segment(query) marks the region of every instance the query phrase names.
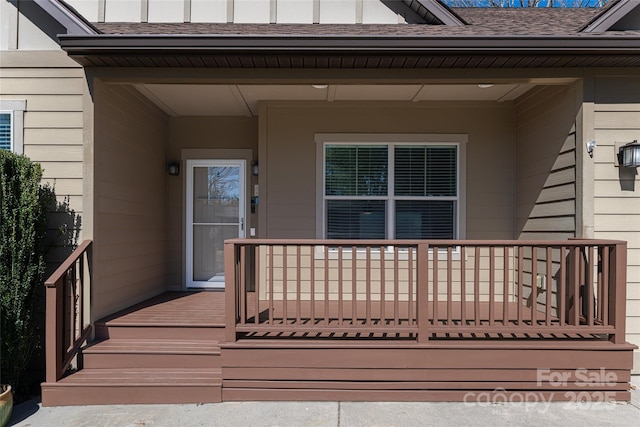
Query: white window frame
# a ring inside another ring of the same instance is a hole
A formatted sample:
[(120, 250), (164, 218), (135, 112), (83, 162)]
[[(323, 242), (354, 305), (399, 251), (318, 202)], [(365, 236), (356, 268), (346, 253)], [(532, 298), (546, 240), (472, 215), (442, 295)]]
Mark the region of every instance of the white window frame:
[(24, 154), (24, 112), (26, 108), (26, 100), (0, 100), (0, 114), (11, 114), (11, 127), (10, 132), (11, 136), (10, 151), (19, 154)]
[[(393, 162), (393, 147), (397, 145), (457, 145), (457, 197), (432, 197), (427, 200), (457, 200), (456, 230), (457, 234), (453, 240), (460, 240), (466, 238), (466, 144), (468, 140), (468, 134), (322, 134), (315, 134), (317, 164), (316, 171), (316, 193), (317, 197), (316, 210), (316, 238), (326, 240), (326, 211), (325, 180), (325, 147), (329, 144), (334, 145), (338, 144), (351, 145), (384, 145), (389, 147), (389, 163)], [(388, 240), (394, 228), (394, 207), (391, 203), (388, 207), (386, 236)], [(392, 197), (388, 195), (384, 197), (374, 197), (374, 199), (389, 200), (414, 199), (414, 197)], [(393, 186), (392, 168), (390, 164), (389, 187)]]

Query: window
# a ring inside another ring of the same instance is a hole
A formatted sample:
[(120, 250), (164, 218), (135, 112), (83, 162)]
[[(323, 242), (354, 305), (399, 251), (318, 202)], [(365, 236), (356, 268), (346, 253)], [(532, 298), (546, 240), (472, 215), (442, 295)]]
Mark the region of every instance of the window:
[(455, 239), (461, 237), (460, 222), (462, 200), (460, 188), (461, 146), (464, 138), (441, 137), (442, 142), (426, 136), (422, 142), (417, 134), (408, 141), (386, 142), (360, 142), (323, 141), (323, 185), (322, 237), (329, 239)]
[(4, 112), (0, 112), (0, 149), (11, 150), (13, 149), (13, 140), (12, 133), (13, 126), (12, 113)]
[(21, 154), (23, 151), (23, 119), (26, 102), (23, 100), (0, 100), (0, 149), (10, 150)]

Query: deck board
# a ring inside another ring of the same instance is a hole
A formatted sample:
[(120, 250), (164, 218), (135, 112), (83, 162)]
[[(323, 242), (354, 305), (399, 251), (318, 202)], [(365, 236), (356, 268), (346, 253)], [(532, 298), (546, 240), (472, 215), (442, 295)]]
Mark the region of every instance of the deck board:
[(225, 307), (224, 292), (216, 291), (198, 291), (196, 292), (167, 292), (116, 313), (102, 320), (110, 326), (127, 326), (131, 325), (146, 326), (223, 326), (225, 322)]

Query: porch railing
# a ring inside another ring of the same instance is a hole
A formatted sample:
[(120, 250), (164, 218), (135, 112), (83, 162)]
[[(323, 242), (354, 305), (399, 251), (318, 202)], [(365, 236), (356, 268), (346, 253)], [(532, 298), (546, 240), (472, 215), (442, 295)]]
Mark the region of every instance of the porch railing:
[(233, 239), (225, 242), (225, 265), (227, 325), (227, 341), (235, 341), (240, 334), (245, 337), (284, 336), (309, 337), (340, 336), (346, 338), (409, 338), (425, 343), (432, 339), (497, 338), (605, 338), (617, 343), (625, 340), (626, 242), (598, 240), (539, 241), (350, 241)]
[(59, 267), (45, 283), (46, 291), (46, 382), (55, 382), (62, 378), (78, 353), (82, 345), (88, 338), (91, 332), (91, 327), (84, 310), (84, 294), (85, 286), (90, 277), (92, 240), (84, 240)]

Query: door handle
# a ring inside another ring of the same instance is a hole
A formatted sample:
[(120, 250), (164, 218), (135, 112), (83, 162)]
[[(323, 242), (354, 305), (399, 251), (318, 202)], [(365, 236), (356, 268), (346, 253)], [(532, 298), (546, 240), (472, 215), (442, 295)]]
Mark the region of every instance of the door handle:
[(246, 219), (242, 218), (241, 217), (240, 222), (241, 231), (244, 231), (244, 226), (245, 220)]

